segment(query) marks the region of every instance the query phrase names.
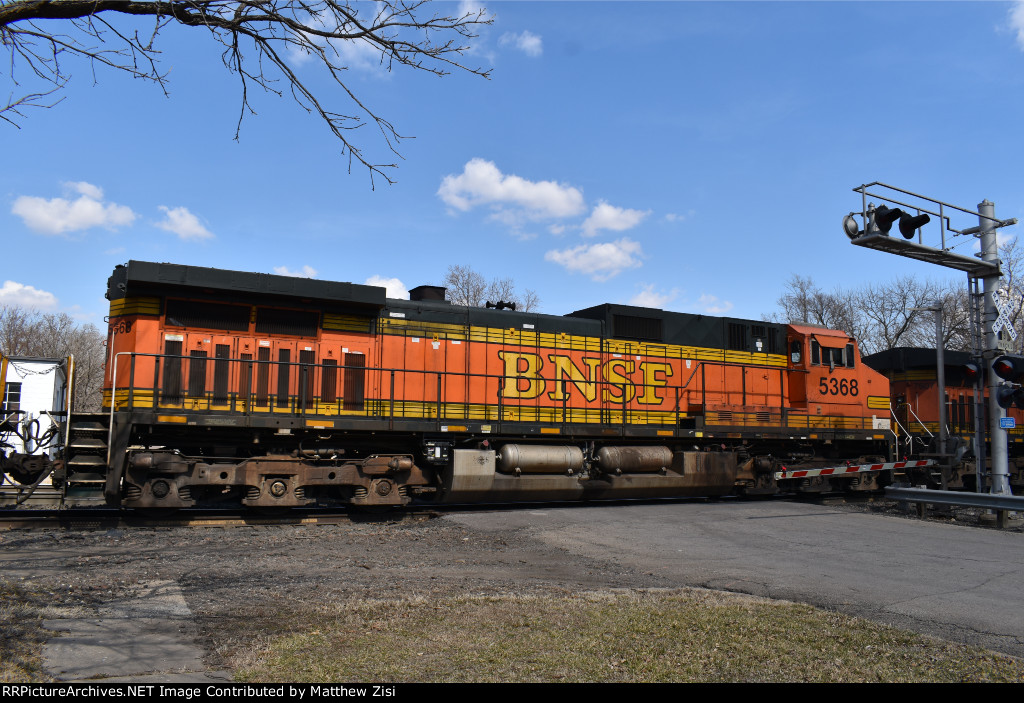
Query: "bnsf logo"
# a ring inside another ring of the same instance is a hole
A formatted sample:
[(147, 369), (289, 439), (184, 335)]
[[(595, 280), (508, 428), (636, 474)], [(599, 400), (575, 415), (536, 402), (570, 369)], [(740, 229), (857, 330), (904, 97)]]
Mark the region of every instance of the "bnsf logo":
[(551, 400), (560, 401), (568, 397), (566, 381), (570, 381), (588, 401), (595, 401), (600, 393), (602, 401), (619, 402), (637, 400), (638, 404), (661, 405), (665, 399), (657, 390), (668, 385), (668, 379), (674, 375), (672, 364), (647, 361), (640, 362), (619, 358), (603, 362), (596, 358), (581, 358), (584, 368), (578, 367), (568, 355), (547, 354), (548, 366), (544, 375), (545, 362), (540, 354), (501, 351), (497, 353), (503, 361), (505, 377), (502, 392), (504, 398), (529, 399), (538, 398), (551, 387), (547, 395)]

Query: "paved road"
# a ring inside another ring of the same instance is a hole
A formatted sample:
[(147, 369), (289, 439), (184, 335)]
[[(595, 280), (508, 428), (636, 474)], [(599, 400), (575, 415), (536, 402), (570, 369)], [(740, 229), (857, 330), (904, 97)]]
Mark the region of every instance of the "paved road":
[(662, 577), (666, 584), (712, 588), (809, 603), (955, 641), (967, 642), (1024, 658), (1024, 535), (849, 511), (843, 508), (778, 501), (755, 502), (726, 501), (523, 510), (461, 514), (448, 517), (472, 528), (487, 531), (519, 531), (573, 553), (640, 569)]

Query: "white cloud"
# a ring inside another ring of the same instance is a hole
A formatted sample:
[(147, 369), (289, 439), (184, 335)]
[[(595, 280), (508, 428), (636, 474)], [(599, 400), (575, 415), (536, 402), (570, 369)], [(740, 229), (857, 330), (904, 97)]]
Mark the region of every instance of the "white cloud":
[(599, 201), (588, 218), (582, 223), (583, 236), (590, 237), (595, 236), (600, 230), (623, 231), (630, 229), (638, 225), (651, 212), (614, 207), (603, 201)]
[(544, 259), (560, 264), (571, 272), (581, 272), (590, 276), (593, 280), (600, 281), (608, 280), (628, 268), (635, 268), (642, 265), (640, 259), (643, 255), (641, 246), (638, 242), (624, 238), (614, 242), (583, 245), (568, 249), (547, 251)]
[(318, 272), (312, 267), (308, 265), (304, 265), (301, 270), (295, 271), (290, 269), (286, 266), (282, 266), (274, 267), (274, 273), (278, 275), (287, 276), (309, 278), (315, 278)]
[(31, 230), (45, 234), (62, 234), (101, 226), (111, 230), (132, 224), (137, 216), (129, 207), (111, 203), (103, 203), (103, 189), (86, 182), (68, 182), (62, 184), (66, 194), (78, 193), (79, 197), (73, 201), (65, 198), (46, 199), (34, 196), (18, 196), (12, 207), (12, 214), (19, 216)]
[(475, 16), (481, 13), (487, 14), (485, 5), (477, 0), (460, 0), (457, 14), (461, 17), (469, 15)]
[(664, 308), (664, 306), (676, 299), (679, 293), (678, 289), (673, 289), (667, 293), (660, 293), (656, 291), (654, 284), (648, 284), (643, 287), (643, 289), (629, 300), (628, 304), (637, 306), (655, 308)]
[(531, 57), (539, 57), (543, 52), (542, 37), (524, 29), (523, 33), (517, 34), (508, 31), (499, 38), (499, 45), (504, 46), (511, 45)]
[(1016, 41), (1023, 52), (1024, 50), (1024, 0), (1016, 0), (1008, 12), (1008, 22), (1011, 28), (1016, 34)]
[(0, 305), (5, 306), (10, 305), (39, 310), (56, 308), (57, 304), (57, 297), (53, 294), (30, 286), (7, 280), (0, 289)]
[(497, 219), (513, 226), (523, 218), (534, 220), (569, 217), (580, 214), (585, 208), (582, 191), (574, 187), (552, 181), (533, 182), (515, 175), (504, 175), (492, 162), (479, 158), (475, 158), (466, 163), (462, 174), (445, 176), (437, 194), (447, 205), (464, 212), (478, 206), (489, 206)]
[(699, 309), (703, 312), (710, 314), (722, 314), (727, 312), (734, 307), (732, 302), (728, 301), (721, 301), (715, 296), (707, 294), (702, 294), (698, 300)]
[(408, 290), (402, 281), (397, 278), (385, 278), (378, 275), (374, 275), (365, 280), (365, 285), (378, 286), (386, 288), (386, 295), (389, 298), (404, 299), (409, 299), (409, 294)]
[(162, 205), (158, 208), (166, 214), (165, 220), (156, 223), (157, 227), (173, 233), (183, 240), (196, 240), (212, 238), (214, 235), (201, 224), (198, 218), (185, 207), (171, 208)]
[(94, 200), (102, 200), (103, 196), (103, 190), (99, 187), (83, 181), (84, 182), (65, 182), (63, 185), (67, 188), (84, 196)]

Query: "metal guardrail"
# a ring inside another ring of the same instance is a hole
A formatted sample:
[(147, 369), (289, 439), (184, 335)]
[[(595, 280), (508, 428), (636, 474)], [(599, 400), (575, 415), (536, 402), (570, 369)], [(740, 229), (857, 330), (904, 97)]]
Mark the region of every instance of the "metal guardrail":
[(1024, 512), (1024, 496), (1001, 495), (954, 492), (917, 488), (894, 487), (890, 486), (885, 489), (886, 496), (893, 499), (919, 504), (919, 510), (927, 504), (950, 506), (973, 507), (999, 511), (1000, 526), (1004, 526), (1007, 511)]

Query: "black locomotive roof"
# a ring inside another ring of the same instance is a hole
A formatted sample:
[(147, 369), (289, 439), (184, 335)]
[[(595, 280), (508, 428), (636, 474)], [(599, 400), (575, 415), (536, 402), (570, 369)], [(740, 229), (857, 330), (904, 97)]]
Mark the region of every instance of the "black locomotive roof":
[[(901, 372), (912, 370), (932, 370), (936, 369), (937, 354), (934, 348), (896, 347), (863, 357), (863, 363), (880, 373)], [(944, 367), (959, 366), (970, 362), (970, 354), (962, 351), (944, 350)]]
[(453, 324), (495, 328), (507, 328), (528, 329), (541, 333), (562, 333), (574, 335), (600, 337), (601, 333), (601, 324), (596, 321), (530, 312), (523, 312), (453, 305), (447, 302), (419, 300), (415, 301), (389, 298), (383, 316), (399, 316), (412, 321), (427, 321), (445, 324)]
[(570, 313), (567, 318), (587, 318), (601, 321), (606, 329), (606, 335), (615, 338), (672, 344), (775, 353), (784, 353), (787, 325), (735, 318), (676, 312), (617, 304), (603, 304)]
[(132, 296), (152, 294), (164, 295), (169, 288), (187, 296), (189, 289), (201, 288), (243, 296), (254, 294), (274, 298), (305, 298), (344, 304), (348, 307), (379, 309), (385, 306), (385, 289), (381, 287), (270, 274), (246, 272), (164, 263), (156, 263), (131, 260), (125, 265), (117, 266), (108, 281), (107, 299), (112, 300)]

